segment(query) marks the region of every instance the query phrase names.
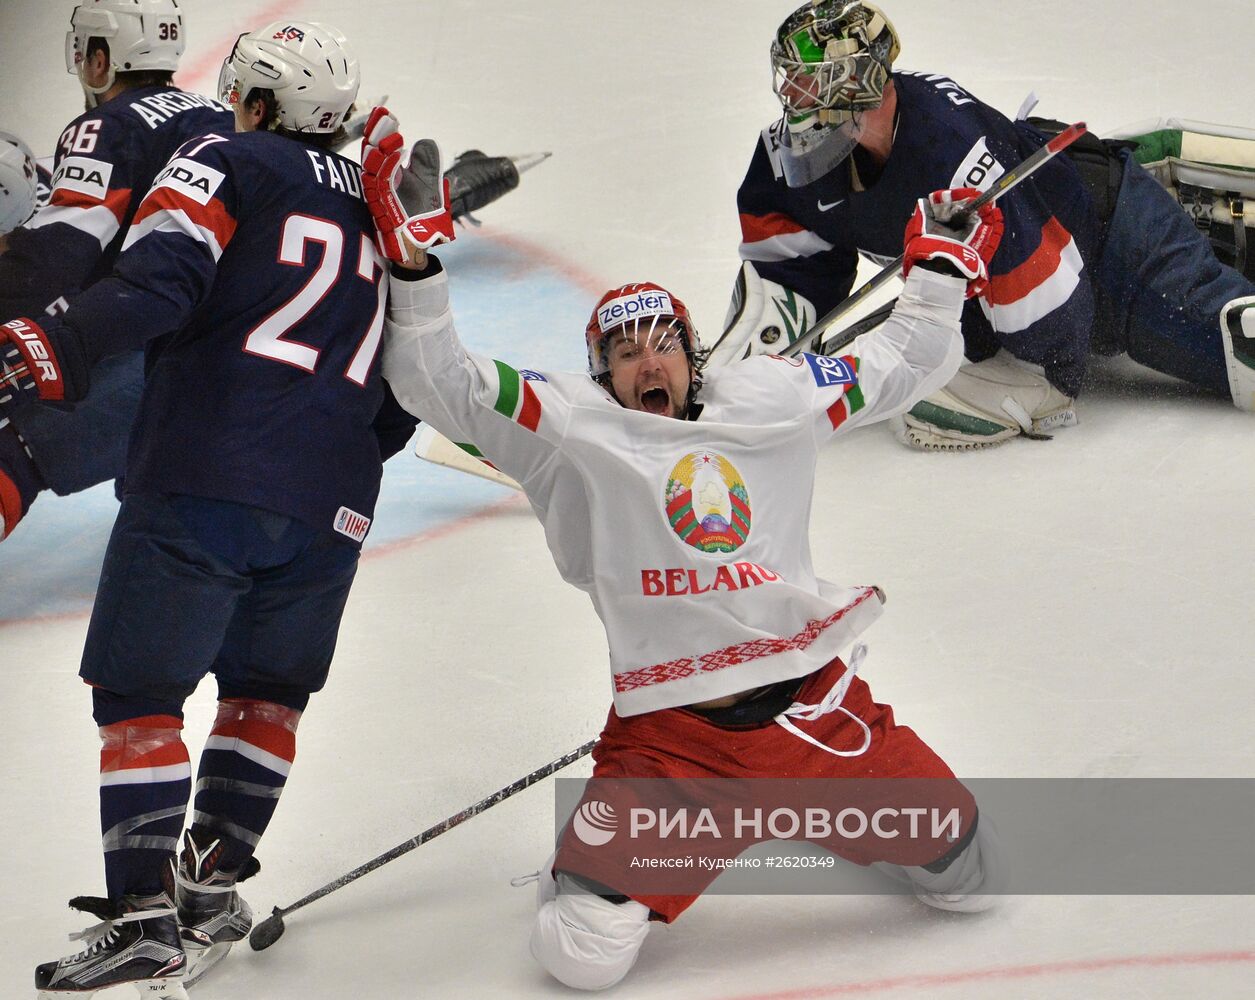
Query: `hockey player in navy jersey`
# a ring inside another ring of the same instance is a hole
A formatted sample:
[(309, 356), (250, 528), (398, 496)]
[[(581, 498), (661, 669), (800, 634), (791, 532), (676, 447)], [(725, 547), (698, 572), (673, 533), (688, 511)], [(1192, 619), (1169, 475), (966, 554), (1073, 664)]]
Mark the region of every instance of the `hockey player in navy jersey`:
[[(111, 271), (131, 221), (154, 176), (184, 141), (212, 130), (232, 128), (230, 113), (215, 101), (179, 90), (172, 83), (186, 39), (178, 0), (86, 0), (75, 7), (66, 39), (67, 69), (79, 78), (88, 109), (64, 129), (57, 144), (49, 202), (0, 242), (0, 316), (43, 315), (60, 310), (81, 291)], [(10, 412), (10, 425), (0, 428), (0, 539), (11, 533), (42, 489), (66, 495), (122, 475), (128, 433), (137, 409), (143, 370), (142, 353), (133, 349), (102, 360), (92, 371), (89, 391), (74, 409), (27, 404)]]
[[(102, 739), (100, 804), (107, 894), (71, 902), (102, 919), (84, 952), (37, 967), (35, 983), (45, 997), (84, 996), (118, 983), (137, 982), (146, 996), (185, 997), (182, 981), (189, 959), (211, 960), (247, 932), (252, 916), (234, 886), (257, 869), (254, 852), (273, 812), (294, 758), (296, 728), (308, 697), (325, 683), (342, 614), (379, 489), (382, 461), (412, 433), (415, 419), (380, 407), (385, 395), (378, 359), (388, 285), (357, 164), (330, 151), (358, 89), (358, 66), (342, 35), (328, 27), (295, 21), (274, 23), (240, 38), (223, 68), (222, 92), (233, 108), (236, 131), (217, 131), (186, 141), (158, 174), (134, 216), (113, 272), (81, 294), (61, 317), (24, 317), (0, 325), (0, 358), (11, 394), (45, 400), (79, 399), (92, 364), (108, 353), (146, 346), (147, 377), (127, 460), (125, 493), (107, 550), (79, 674), (92, 686), (94, 717)], [(220, 707), (200, 760), (188, 832), (182, 832), (192, 781), (188, 750), (181, 738), (184, 701), (208, 672), (216, 674)]]
[[(0, 283), (0, 316), (41, 315), (63, 311), (76, 294), (111, 271), (133, 215), (159, 169), (186, 139), (212, 131), (233, 128), (231, 116), (218, 102), (174, 88), (172, 77), (184, 48), (187, 29), (177, 0), (85, 0), (75, 9), (66, 43), (67, 68), (79, 77), (89, 109), (66, 127), (57, 146), (50, 202), (31, 217), (27, 169), (40, 170), (19, 139), (7, 144), (0, 132)], [(73, 407), (27, 403), (10, 412), (8, 426), (0, 424), (0, 541), (12, 533), (39, 493), (47, 489), (63, 496), (121, 477), (143, 380), (143, 353), (137, 350), (104, 357), (93, 366), (86, 396)], [(450, 173), (455, 218), (465, 218), (518, 186), (520, 172), (544, 157), (491, 157), (473, 149), (461, 155)]]
[[(1127, 152), (1095, 143), (1084, 175), (1073, 157), (1059, 157), (1000, 200), (1007, 231), (991, 267), (989, 295), (967, 303), (962, 322), (968, 362), (951, 382), (905, 415), (904, 441), (925, 449), (966, 449), (1071, 425), (1090, 353), (1123, 354), (1148, 367), (1229, 395), (1244, 409), (1255, 409), (1255, 370), (1240, 362), (1255, 343), (1255, 283), (1221, 263), (1178, 205)], [(726, 331), (714, 351), (718, 362), (781, 347), (780, 332), (793, 339), (851, 291), (860, 252), (882, 264), (897, 256), (898, 235), (917, 198), (933, 189), (968, 186), (985, 189), (1047, 139), (1027, 121), (1010, 121), (947, 77), (893, 70), (900, 40), (884, 12), (859, 0), (813, 0), (785, 19), (772, 46), (775, 90), (785, 110), (781, 121), (763, 131), (738, 195), (744, 261)]]

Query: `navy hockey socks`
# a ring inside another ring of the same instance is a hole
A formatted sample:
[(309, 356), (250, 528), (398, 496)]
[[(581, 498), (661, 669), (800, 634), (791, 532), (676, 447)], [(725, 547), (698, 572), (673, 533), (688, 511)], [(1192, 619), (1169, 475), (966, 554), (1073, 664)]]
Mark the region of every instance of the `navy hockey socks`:
[(177, 847), (184, 820), (191, 782), (190, 757), (181, 736), (183, 721), (174, 715), (161, 714), (139, 717), (101, 726), (100, 790), (101, 822), (107, 894), (114, 901), (124, 895), (150, 895), (162, 890), (162, 875)]
[(192, 833), (198, 844), (206, 845), (216, 839), (222, 842), (223, 854), (215, 867), (225, 871), (237, 870), (253, 853), (274, 812), (295, 755), (296, 731), (301, 713), (295, 709), (267, 701), (239, 698), (220, 701), (218, 714), (200, 760), (195, 793)]

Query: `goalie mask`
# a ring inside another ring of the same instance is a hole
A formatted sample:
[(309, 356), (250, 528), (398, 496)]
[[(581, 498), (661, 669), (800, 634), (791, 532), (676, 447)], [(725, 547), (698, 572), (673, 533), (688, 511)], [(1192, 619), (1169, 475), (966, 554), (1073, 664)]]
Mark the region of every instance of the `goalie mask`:
[(36, 163), (28, 147), (18, 137), (0, 131), (0, 235), (6, 234), (26, 222), (33, 213), (36, 203), (38, 184)]
[(245, 100), (254, 89), (270, 90), (275, 95), (278, 126), (291, 131), (314, 133), (334, 133), (339, 129), (356, 99), (360, 80), (358, 63), (342, 33), (330, 26), (300, 21), (279, 22), (240, 36), (221, 70), (218, 89), (221, 101), (230, 106)]
[(900, 50), (897, 32), (879, 9), (860, 0), (813, 0), (791, 14), (779, 28), (771, 49), (773, 88), (785, 112), (776, 132), (783, 150), (782, 167), (789, 187), (799, 187), (816, 181), (848, 156), (860, 139), (861, 113), (880, 107), (892, 64)]
[[(78, 75), (90, 105), (95, 107), (99, 97), (113, 86), (117, 73), (145, 71), (176, 72), (185, 44), (182, 18), (178, 0), (83, 0), (71, 14), (71, 28), (65, 38), (66, 71)], [(101, 39), (108, 45), (109, 63), (108, 76), (103, 86), (93, 87), (84, 80), (83, 71), (90, 40)]]

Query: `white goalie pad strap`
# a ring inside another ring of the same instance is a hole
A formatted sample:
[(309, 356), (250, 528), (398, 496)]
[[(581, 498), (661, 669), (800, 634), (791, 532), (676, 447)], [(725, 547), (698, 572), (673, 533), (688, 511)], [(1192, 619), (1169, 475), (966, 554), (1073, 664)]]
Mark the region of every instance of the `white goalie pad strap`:
[(1230, 390), (1235, 406), (1244, 411), (1255, 412), (1255, 296), (1236, 299), (1230, 302), (1223, 308), (1220, 321)]
[(587, 990), (606, 989), (620, 982), (633, 966), (649, 930), (649, 909), (642, 904), (631, 900), (618, 904), (582, 891), (563, 891), (563, 884), (569, 877), (559, 873), (556, 897), (543, 892), (530, 939), (530, 948), (534, 957), (552, 976), (571, 988)]
[(1156, 133), (1169, 132), (1179, 133), (1179, 154), (1143, 165), (1164, 187), (1174, 189), (1179, 185), (1188, 185), (1217, 192), (1213, 215), (1216, 221), (1231, 223), (1228, 195), (1236, 195), (1246, 199), (1255, 198), (1255, 130), (1175, 118), (1165, 118), (1141, 122), (1117, 129), (1111, 138), (1132, 139)]
[(816, 318), (816, 308), (805, 298), (777, 283), (761, 278), (752, 261), (744, 261), (738, 275), (725, 324), (725, 331), (711, 350), (710, 364), (722, 365), (754, 355), (780, 353), (814, 325)]
[(965, 450), (993, 445), (1019, 435), (1041, 437), (1053, 430), (1076, 425), (1077, 421), (1072, 399), (1057, 390), (1035, 366), (1026, 365), (1003, 350), (992, 358), (980, 362), (964, 364), (948, 384), (913, 407), (895, 426), (899, 439), (910, 446), (926, 450)]

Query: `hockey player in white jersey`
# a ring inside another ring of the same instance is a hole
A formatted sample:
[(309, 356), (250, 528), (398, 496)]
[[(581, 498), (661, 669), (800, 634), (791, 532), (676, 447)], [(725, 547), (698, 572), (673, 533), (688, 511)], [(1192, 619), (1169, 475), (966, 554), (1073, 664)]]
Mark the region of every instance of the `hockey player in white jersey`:
[[(808, 538), (808, 515), (819, 451), (830, 438), (901, 412), (951, 377), (962, 359), (959, 317), (966, 295), (980, 292), (1001, 233), (1000, 212), (989, 206), (970, 220), (955, 210), (974, 192), (938, 192), (917, 205), (905, 239), (906, 286), (893, 315), (877, 334), (856, 340), (844, 357), (758, 357), (707, 372), (692, 319), (678, 298), (651, 282), (624, 285), (603, 295), (587, 325), (588, 374), (541, 373), (468, 352), (455, 333), (442, 265), (424, 249), (442, 240), (439, 152), (428, 139), (417, 144), (404, 167), (395, 122), (383, 116), (369, 132), (364, 185), (393, 266), (383, 368), (403, 406), (455, 440), (472, 445), (520, 483), (545, 529), (548, 546), (564, 579), (589, 594), (607, 632), (614, 704), (595, 751), (595, 777), (903, 777), (945, 779), (964, 803), (963, 831), (955, 843), (900, 871), (923, 901), (946, 909), (972, 910), (989, 904), (997, 872), (992, 835), (949, 767), (854, 676), (861, 653), (844, 663), (839, 655), (880, 613), (882, 597), (874, 586), (838, 586), (814, 575)], [(530, 949), (550, 974), (571, 987), (599, 990), (619, 982), (633, 965), (652, 920), (672, 921), (697, 895), (642, 895), (586, 868), (588, 859), (567, 839), (544, 871)]]

